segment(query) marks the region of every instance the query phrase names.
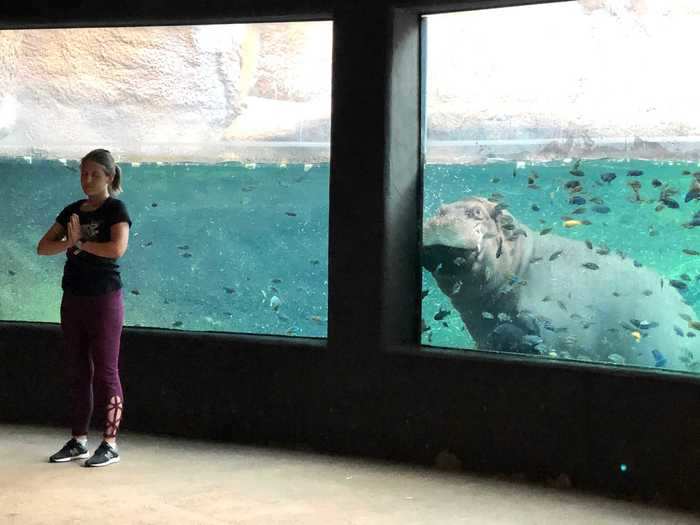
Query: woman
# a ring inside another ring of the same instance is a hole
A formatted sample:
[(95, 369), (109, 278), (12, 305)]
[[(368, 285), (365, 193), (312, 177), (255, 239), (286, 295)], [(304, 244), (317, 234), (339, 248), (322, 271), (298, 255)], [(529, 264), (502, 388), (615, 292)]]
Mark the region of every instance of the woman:
[(80, 182), (87, 199), (82, 199), (66, 206), (57, 217), (55, 223), (39, 241), (37, 249), (39, 255), (54, 255), (65, 251), (67, 255), (62, 282), (61, 325), (65, 339), (66, 365), (71, 387), (72, 437), (60, 450), (49, 458), (49, 462), (65, 462), (77, 459), (88, 458), (87, 435), (93, 408), (93, 369), (96, 405), (107, 412), (102, 443), (85, 463), (88, 467), (104, 466), (118, 462), (120, 458), (116, 442), (116, 436), (122, 416), (124, 399), (118, 368), (120, 340), (124, 317), (122, 284), (116, 261), (126, 252), (131, 221), (125, 205), (113, 196), (121, 192), (121, 171), (108, 150), (95, 149), (82, 158), (80, 165)]

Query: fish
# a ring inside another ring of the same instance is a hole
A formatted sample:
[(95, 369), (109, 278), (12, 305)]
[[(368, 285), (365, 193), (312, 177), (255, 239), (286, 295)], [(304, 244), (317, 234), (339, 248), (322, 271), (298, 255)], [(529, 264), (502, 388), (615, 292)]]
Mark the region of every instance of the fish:
[(539, 235), (545, 235), (551, 232), (552, 230), (552, 228), (550, 227), (542, 229), (539, 233), (541, 234)]
[(430, 292), (430, 290), (422, 290), (421, 299), (421, 300), (425, 298)]
[(688, 249), (686, 248), (682, 250), (682, 252), (688, 255), (692, 255), (695, 256), (700, 255), (700, 252), (696, 251), (698, 250)]
[(587, 239), (584, 241), (588, 249), (593, 249), (593, 245), (591, 241)]
[(181, 321), (176, 321), (171, 325), (174, 327), (179, 327), (183, 325), (183, 322)]
[(652, 349), (652, 354), (655, 360), (655, 366), (658, 367), (663, 367), (667, 364), (667, 360), (663, 355), (661, 352), (656, 349)]
[(643, 175), (643, 171), (641, 170), (630, 170), (627, 172), (627, 176), (637, 177)]
[(602, 205), (596, 205), (591, 209), (597, 213), (606, 214), (610, 212), (611, 210), (608, 206)]
[(688, 321), (688, 324), (689, 328), (700, 331), (700, 321)]
[(600, 175), (600, 178), (603, 182), (610, 183), (616, 178), (616, 174), (611, 172), (607, 172), (609, 173), (604, 173)]
[(565, 188), (571, 191), (575, 189), (576, 188), (581, 188), (581, 184), (579, 181), (575, 180), (570, 180), (565, 183)]
[(652, 182), (652, 186), (655, 187), (659, 187), (663, 185), (663, 182), (658, 179), (653, 179)]
[(566, 228), (570, 228), (583, 224), (585, 224), (584, 221), (574, 220), (565, 220), (563, 224)]
[(582, 264), (583, 267), (593, 270), (595, 270), (599, 269), (599, 265), (596, 264), (591, 262), (587, 262)]
[(132, 289), (130, 292), (131, 294), (136, 295), (140, 295), (140, 291), (137, 289)]
[(435, 314), (434, 319), (435, 320), (439, 321), (443, 319), (448, 316), (451, 312), (450, 310), (443, 310), (440, 306), (438, 313)]
[(654, 293), (650, 290), (645, 290), (641, 293), (644, 293), (642, 294), (646, 296), (650, 296)]
[(681, 337), (684, 337), (685, 335), (682, 329), (675, 325), (673, 325), (673, 328), (676, 334)]
[(675, 279), (671, 279), (669, 282), (672, 286), (680, 290), (686, 290), (688, 287), (686, 283)]
[(587, 211), (585, 207), (579, 207), (570, 212), (573, 214), (583, 214)]
[(536, 204), (533, 203), (531, 206), (532, 211), (536, 211), (534, 212), (540, 211), (540, 207)]
[(286, 211), (288, 212), (285, 212), (286, 215), (294, 217), (298, 215), (294, 212)]
[(579, 177), (581, 177), (585, 175), (584, 171), (579, 169), (573, 169), (568, 172), (572, 175)]
[(226, 293), (231, 294), (235, 293), (235, 289), (233, 288), (227, 287), (223, 287)]
[(575, 205), (582, 205), (586, 203), (586, 199), (582, 196), (576, 195), (577, 196), (573, 196), (569, 199), (569, 203)]
[(563, 252), (563, 250), (557, 250), (550, 255), (549, 260), (552, 261), (553, 261), (560, 256)]

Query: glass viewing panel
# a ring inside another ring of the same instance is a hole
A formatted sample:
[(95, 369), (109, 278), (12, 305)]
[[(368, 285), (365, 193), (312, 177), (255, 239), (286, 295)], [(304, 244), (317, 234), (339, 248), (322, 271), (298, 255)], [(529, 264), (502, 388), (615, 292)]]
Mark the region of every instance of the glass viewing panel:
[(426, 133), (424, 177), (422, 344), (434, 346), (504, 352), (546, 359), (596, 362), (700, 374), (700, 107), (696, 94), (700, 72), (690, 67), (681, 49), (695, 49), (695, 29), (700, 25), (700, 8), (695, 1), (584, 0), (426, 16)]
[(85, 28), (0, 31), (0, 234), (3, 240), (3, 256), (0, 260), (0, 320), (58, 322), (61, 293), (60, 284), (65, 255), (38, 257), (35, 245), (65, 206), (84, 197), (80, 186), (79, 159), (94, 147), (110, 149), (122, 169), (124, 193), (119, 195), (133, 219), (128, 252), (119, 261), (124, 287), (127, 325), (192, 330), (320, 337), (327, 336), (327, 284), (329, 156), (332, 22), (157, 27)]

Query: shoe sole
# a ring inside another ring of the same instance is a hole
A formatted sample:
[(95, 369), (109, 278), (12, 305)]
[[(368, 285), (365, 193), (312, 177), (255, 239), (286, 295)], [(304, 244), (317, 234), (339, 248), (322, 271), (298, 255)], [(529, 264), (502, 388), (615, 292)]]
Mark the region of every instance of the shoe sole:
[(118, 463), (120, 461), (120, 457), (115, 457), (105, 462), (97, 464), (89, 464), (85, 462), (84, 466), (89, 468), (96, 467), (102, 467), (107, 466), (114, 463)]
[(82, 459), (88, 458), (90, 456), (89, 452), (86, 452), (86, 453), (72, 457), (65, 458), (59, 459), (53, 459), (49, 458), (49, 462), (52, 463), (59, 463), (72, 461)]

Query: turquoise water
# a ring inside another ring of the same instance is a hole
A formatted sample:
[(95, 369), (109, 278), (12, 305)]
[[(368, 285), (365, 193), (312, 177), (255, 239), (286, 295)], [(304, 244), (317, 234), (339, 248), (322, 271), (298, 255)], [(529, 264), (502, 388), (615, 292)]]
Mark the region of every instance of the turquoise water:
[[(193, 330), (322, 337), (327, 335), (328, 165), (244, 166), (238, 163), (209, 165), (123, 164), (125, 192), (118, 197), (126, 203), (134, 224), (127, 253), (121, 260), (127, 325)], [(7, 253), (0, 261), (0, 319), (57, 322), (61, 295), (60, 282), (65, 255), (38, 257), (35, 245), (65, 205), (82, 197), (76, 162), (5, 160), (0, 161), (0, 183), (3, 205), (0, 209), (0, 230)]]
[[(471, 196), (489, 197), (508, 205), (508, 211), (518, 220), (536, 232), (552, 227), (551, 234), (581, 240), (589, 239), (596, 246), (606, 244), (614, 254), (618, 249), (642, 265), (651, 268), (667, 280), (674, 279), (686, 283), (687, 289), (681, 292), (685, 301), (694, 308), (696, 321), (700, 316), (700, 257), (691, 250), (700, 251), (700, 227), (690, 228), (684, 227), (700, 209), (700, 200), (684, 201), (695, 172), (700, 171), (697, 162), (671, 162), (599, 160), (583, 160), (578, 167), (580, 176), (573, 176), (574, 162), (519, 163), (505, 161), (479, 166), (431, 165), (426, 167), (424, 179), (424, 218), (431, 218), (440, 204), (452, 202)], [(422, 342), (428, 345), (465, 349), (473, 348), (474, 342), (447, 298), (436, 285), (432, 275), (424, 270), (423, 275), (423, 315), (424, 327)], [(679, 190), (674, 194), (670, 191), (668, 196), (678, 202), (678, 207), (659, 206), (660, 192), (668, 188)], [(583, 185), (583, 192), (570, 193), (564, 183), (576, 179)], [(563, 227), (563, 218), (567, 216), (572, 219), (591, 222), (570, 228)], [(591, 198), (610, 209), (607, 213), (593, 212)], [(638, 200), (629, 184), (632, 180), (641, 183)], [(582, 196), (588, 201), (584, 204), (569, 204), (571, 196)], [(603, 182), (599, 175), (612, 172), (617, 176), (609, 183)], [(452, 310), (444, 319), (434, 319), (439, 310)], [(642, 170), (641, 176), (627, 176), (629, 170)], [(528, 187), (533, 180), (537, 187)], [(678, 324), (686, 326), (680, 318)]]
[[(328, 164), (315, 165), (167, 164), (123, 164), (125, 191), (120, 197), (127, 205), (134, 222), (128, 252), (121, 260), (128, 326), (315, 337), (327, 336)], [(601, 160), (580, 162), (581, 177), (572, 177), (573, 162), (528, 163), (496, 162), (485, 165), (427, 165), (424, 174), (424, 218), (430, 217), (439, 205), (471, 196), (490, 197), (506, 203), (514, 217), (536, 231), (551, 227), (551, 234), (607, 245), (613, 254), (618, 249), (667, 280), (675, 279), (688, 285), (681, 295), (697, 314), (700, 310), (700, 256), (686, 254), (683, 249), (700, 251), (700, 228), (683, 228), (700, 209), (700, 200), (683, 201), (694, 172), (700, 171), (697, 163)], [(0, 188), (3, 204), (0, 208), (0, 228), (6, 253), (0, 261), (0, 319), (57, 323), (61, 293), (60, 285), (64, 256), (38, 257), (35, 245), (65, 205), (82, 197), (76, 163), (44, 160), (0, 159)], [(438, 289), (432, 276), (423, 270), (423, 319), (429, 329), (423, 332), (422, 344), (468, 350), (475, 345), (456, 311), (438, 321), (433, 318), (442, 309), (451, 310), (449, 299)], [(660, 190), (671, 187), (679, 191), (668, 196), (678, 202), (678, 208), (658, 207)], [(581, 182), (585, 190), (572, 195), (563, 185), (574, 178)], [(570, 229), (563, 227), (563, 216), (591, 222)], [(608, 213), (593, 212), (592, 197), (610, 209)], [(589, 201), (581, 206), (568, 203), (573, 195), (583, 196)], [(608, 184), (600, 180), (600, 173), (614, 172), (617, 177)], [(639, 200), (628, 184), (631, 180), (640, 181)], [(626, 176), (630, 169), (644, 172), (639, 178)], [(657, 187), (651, 184), (655, 178), (663, 183)]]

